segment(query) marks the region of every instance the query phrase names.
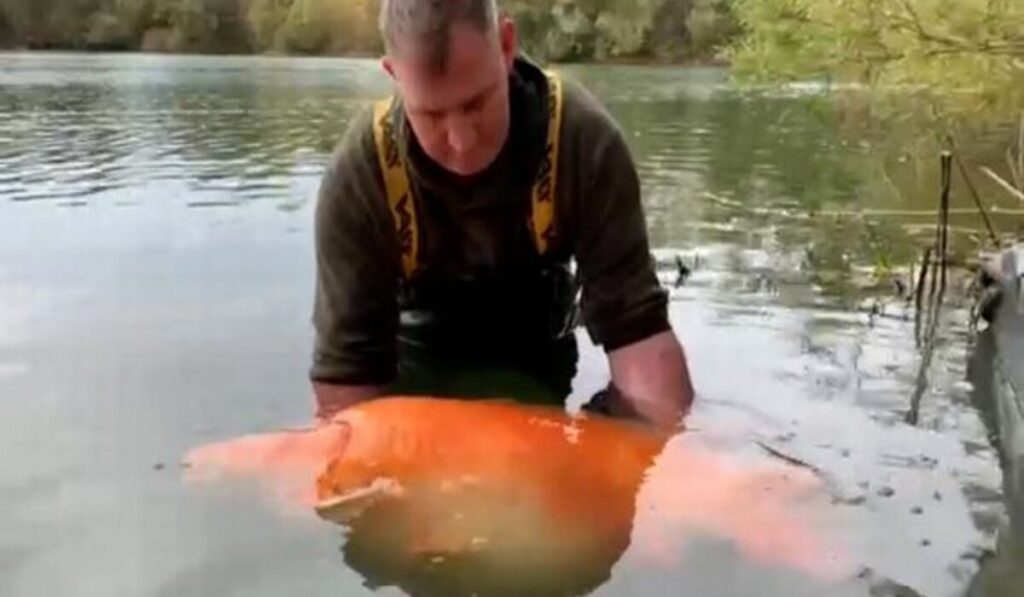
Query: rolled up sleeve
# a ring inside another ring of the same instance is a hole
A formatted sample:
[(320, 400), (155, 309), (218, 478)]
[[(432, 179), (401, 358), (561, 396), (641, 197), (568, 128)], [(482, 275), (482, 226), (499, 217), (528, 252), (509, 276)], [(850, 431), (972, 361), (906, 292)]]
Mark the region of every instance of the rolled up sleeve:
[(596, 158), (579, 204), (579, 232), (575, 249), (582, 289), (581, 306), (584, 323), (593, 342), (610, 352), (671, 329), (667, 313), (668, 295), (658, 280), (650, 250), (638, 176), (628, 148), (620, 132), (609, 124), (610, 131), (596, 148)]
[(355, 125), (336, 151), (321, 183), (315, 213), (315, 244), (316, 286), (312, 320), (315, 333), (311, 379), (318, 382), (349, 385), (383, 385), (393, 381), (397, 372), (396, 338), (398, 325), (397, 287), (398, 275), (394, 249), (388, 241), (387, 215), (379, 172), (373, 159), (372, 138), (366, 139), (367, 126)]

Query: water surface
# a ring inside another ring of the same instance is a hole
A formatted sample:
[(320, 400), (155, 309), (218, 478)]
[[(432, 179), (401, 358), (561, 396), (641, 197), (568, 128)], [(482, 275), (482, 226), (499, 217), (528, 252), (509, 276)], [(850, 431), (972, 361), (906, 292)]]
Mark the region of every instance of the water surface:
[[(306, 377), (311, 341), (313, 199), (328, 154), (356, 110), (389, 89), (373, 62), (332, 59), (0, 54), (0, 494), (5, 530), (0, 536), (0, 595), (365, 594), (365, 579), (343, 565), (339, 530), (311, 518), (284, 519), (242, 490), (196, 494), (181, 485), (177, 460), (192, 445), (307, 422), (313, 408)], [(673, 294), (672, 319), (687, 349), (701, 400), (694, 421), (739, 442), (760, 441), (829, 472), (835, 493), (834, 523), (859, 559), (863, 573), (838, 586), (822, 586), (787, 572), (755, 566), (716, 541), (696, 542), (675, 567), (657, 576), (636, 574), (627, 551), (600, 594), (676, 595), (682, 586), (699, 595), (957, 595), (969, 589), (983, 555), (994, 548), (1003, 513), (999, 466), (966, 378), (970, 320), (961, 292), (951, 291), (930, 365), (922, 376), (912, 304), (899, 287), (931, 233), (932, 216), (857, 217), (865, 209), (925, 211), (934, 208), (938, 176), (907, 158), (908, 148), (871, 136), (872, 122), (851, 122), (815, 90), (752, 94), (733, 89), (723, 70), (624, 67), (570, 67), (620, 119), (641, 172), (651, 236), (672, 286), (677, 253), (694, 272)], [(581, 333), (586, 349), (571, 406), (607, 381), (606, 366)], [(968, 214), (956, 216), (955, 249), (969, 255), (981, 221)], [(1001, 136), (974, 139), (971, 156), (999, 155)], [(903, 422), (921, 379), (925, 382), (918, 425)], [(1001, 232), (1012, 231), (1016, 221), (1006, 213), (995, 216)], [(1004, 558), (998, 570), (1011, 575), (1016, 565)]]

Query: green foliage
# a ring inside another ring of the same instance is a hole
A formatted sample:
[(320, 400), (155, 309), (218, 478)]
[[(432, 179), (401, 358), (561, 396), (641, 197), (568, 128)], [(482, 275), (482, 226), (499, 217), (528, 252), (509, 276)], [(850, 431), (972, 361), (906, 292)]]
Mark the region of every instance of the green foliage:
[(131, 32), (127, 24), (119, 19), (113, 13), (99, 12), (92, 16), (89, 27), (85, 35), (84, 43), (88, 48), (107, 49), (126, 49), (132, 46)]
[[(0, 43), (24, 43), (32, 47), (97, 48), (139, 48), (205, 52), (234, 51), (357, 54), (380, 52), (381, 46), (375, 22), (380, 0), (0, 0)], [(529, 54), (543, 60), (572, 61), (625, 58), (685, 59), (709, 57), (737, 31), (731, 10), (733, 0), (506, 0), (503, 5), (519, 23), (522, 45)]]
[(171, 15), (171, 23), (175, 32), (175, 48), (196, 51), (248, 51), (248, 32), (246, 31), (239, 0), (179, 0)]
[(274, 50), (279, 49), (278, 39), (277, 35), (282, 26), (286, 22), (294, 0), (252, 0), (249, 4), (246, 14), (247, 23), (256, 47), (262, 50)]
[(738, 31), (730, 9), (734, 0), (510, 0), (504, 4), (520, 26), (524, 46), (530, 54), (554, 61), (627, 58), (681, 59), (710, 57)]
[(686, 20), (686, 28), (689, 32), (689, 43), (694, 53), (700, 54), (718, 50), (719, 45), (733, 38), (739, 32), (732, 10), (732, 0), (693, 0), (693, 6)]
[(245, 30), (240, 25), (239, 12), (240, 0), (2, 0), (0, 10), (9, 24), (14, 41), (34, 48), (105, 49), (131, 49), (139, 47), (146, 31), (157, 28), (167, 28), (173, 31), (173, 47), (180, 50), (215, 51), (231, 48), (245, 51), (248, 47)]
[(736, 74), (744, 81), (772, 81), (826, 77), (836, 81), (901, 92), (924, 92), (934, 98), (939, 113), (996, 113), (1024, 105), (1024, 2), (1009, 0), (735, 0), (735, 11), (744, 33), (731, 50)]
[(329, 23), (319, 11), (318, 0), (294, 0), (284, 21), (275, 34), (275, 47), (288, 52), (315, 54), (322, 52), (328, 45), (330, 36)]
[(13, 27), (10, 23), (6, 14), (3, 10), (2, 6), (0, 6), (0, 48), (9, 45), (13, 45), (15, 37)]
[(550, 54), (547, 47), (546, 35), (555, 28), (554, 16), (548, 2), (515, 0), (511, 0), (505, 3), (511, 12), (515, 14), (520, 38), (520, 43), (524, 51), (531, 56), (539, 58), (547, 58)]

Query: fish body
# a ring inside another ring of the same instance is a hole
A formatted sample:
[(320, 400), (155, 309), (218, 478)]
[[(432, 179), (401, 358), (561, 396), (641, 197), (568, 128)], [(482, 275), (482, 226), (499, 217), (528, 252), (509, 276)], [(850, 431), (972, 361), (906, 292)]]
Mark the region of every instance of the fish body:
[(558, 408), (492, 400), (475, 401), (422, 397), (389, 397), (361, 403), (308, 430), (248, 437), (201, 448), (189, 455), (195, 471), (253, 474), (292, 487), (284, 495), (347, 529), (343, 552), (349, 565), (377, 583), (400, 585), (412, 594), (581, 594), (607, 581), (614, 565), (631, 545), (642, 561), (659, 566), (676, 566), (693, 537), (704, 535), (731, 542), (740, 554), (758, 562), (830, 578), (835, 553), (802, 516), (807, 497), (821, 488), (813, 472), (775, 460), (753, 463), (713, 451), (689, 439), (687, 433), (669, 435), (642, 424), (595, 415), (571, 415)]
[(605, 498), (605, 507), (635, 494), (640, 482), (669, 436), (643, 426), (601, 417), (571, 416), (559, 409), (500, 401), (469, 401), (428, 398), (392, 398), (368, 402), (341, 413), (332, 423), (347, 426), (351, 431), (343, 451), (328, 464), (316, 483), (322, 512), (347, 496), (365, 496), (375, 483), (384, 490), (401, 491), (412, 488), (441, 493), (488, 492), (524, 502), (542, 503), (549, 513), (572, 521), (584, 506), (573, 501), (582, 494)]

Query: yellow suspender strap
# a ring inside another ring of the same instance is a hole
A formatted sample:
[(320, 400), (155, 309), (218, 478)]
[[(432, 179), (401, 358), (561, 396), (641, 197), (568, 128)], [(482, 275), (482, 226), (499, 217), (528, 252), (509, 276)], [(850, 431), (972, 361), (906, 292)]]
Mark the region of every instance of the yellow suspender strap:
[[(419, 232), (416, 211), (405, 161), (398, 146), (391, 118), (393, 97), (374, 103), (373, 128), (379, 163), (385, 186), (388, 203), (400, 245), (402, 270), (405, 279), (409, 280), (419, 267)], [(547, 72), (549, 92), (548, 109), (548, 132), (544, 156), (531, 192), (531, 204), (529, 224), (539, 254), (544, 255), (548, 251), (556, 233), (555, 211), (560, 135), (563, 107), (562, 81), (555, 73)]]
[(373, 126), (378, 158), (385, 185), (388, 202), (400, 247), (402, 272), (406, 280), (411, 278), (418, 268), (419, 236), (418, 223), (405, 162), (397, 143), (391, 118), (392, 98), (376, 102), (374, 107)]
[(546, 254), (555, 236), (555, 211), (556, 185), (558, 177), (559, 148), (563, 98), (561, 79), (555, 73), (547, 72), (549, 93), (548, 104), (548, 130), (545, 154), (532, 189), (531, 214), (530, 226), (538, 252), (542, 255)]

